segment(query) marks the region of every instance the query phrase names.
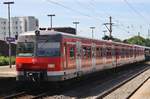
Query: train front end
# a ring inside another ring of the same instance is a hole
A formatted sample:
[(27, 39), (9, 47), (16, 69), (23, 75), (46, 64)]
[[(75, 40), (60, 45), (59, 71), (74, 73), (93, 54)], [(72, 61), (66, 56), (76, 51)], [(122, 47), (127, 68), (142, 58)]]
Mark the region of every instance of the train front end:
[(17, 77), (17, 81), (35, 81), (33, 82), (42, 81), (57, 81), (61, 80), (62, 75), (61, 74), (61, 35), (52, 34), (50, 35), (44, 34), (46, 35), (37, 34), (33, 32), (29, 33), (25, 33), (21, 35), (18, 37), (17, 46), (17, 52), (16, 63)]

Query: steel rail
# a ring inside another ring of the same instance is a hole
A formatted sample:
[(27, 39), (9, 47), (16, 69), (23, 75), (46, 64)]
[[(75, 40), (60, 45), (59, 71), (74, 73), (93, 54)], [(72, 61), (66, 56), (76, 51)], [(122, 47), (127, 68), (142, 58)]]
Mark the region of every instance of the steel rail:
[(17, 93), (4, 97), (2, 98), (4, 99), (11, 99), (19, 97), (25, 95), (27, 93), (24, 91), (22, 92)]
[(128, 82), (135, 78), (139, 75), (148, 70), (150, 67), (146, 67), (146, 68), (141, 71), (140, 71), (137, 73), (133, 75), (127, 79), (121, 82), (115, 86), (100, 94), (95, 98), (97, 99), (102, 99), (106, 96), (113, 92), (114, 91)]
[(143, 81), (131, 94), (126, 98), (129, 99), (142, 87), (150, 78), (149, 76), (148, 78)]

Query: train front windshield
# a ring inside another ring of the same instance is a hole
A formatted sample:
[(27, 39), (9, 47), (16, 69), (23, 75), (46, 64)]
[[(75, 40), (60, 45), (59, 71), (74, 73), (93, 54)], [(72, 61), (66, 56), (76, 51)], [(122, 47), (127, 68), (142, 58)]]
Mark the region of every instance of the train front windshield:
[(38, 44), (37, 48), (37, 52), (36, 55), (39, 56), (50, 56), (51, 57), (60, 56), (60, 43), (58, 42), (38, 42), (37, 46)]
[(17, 56), (33, 56), (34, 54), (34, 43), (32, 42), (18, 42), (17, 47)]
[(42, 36), (38, 36), (36, 39), (35, 36), (31, 36), (27, 37), (26, 35), (26, 37), (24, 36), (20, 37), (17, 44), (17, 56), (26, 57), (30, 57), (34, 56), (41, 57), (55, 57), (60, 56), (60, 37), (58, 36), (50, 36), (40, 35)]

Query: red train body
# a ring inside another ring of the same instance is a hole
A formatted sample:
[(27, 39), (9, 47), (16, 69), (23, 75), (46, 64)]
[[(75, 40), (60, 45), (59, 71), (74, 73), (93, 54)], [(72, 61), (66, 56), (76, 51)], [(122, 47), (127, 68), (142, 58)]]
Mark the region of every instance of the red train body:
[(36, 34), (33, 30), (33, 32), (24, 33), (19, 36), (17, 44), (17, 52), (16, 65), (16, 69), (18, 73), (17, 78), (17, 80), (22, 81), (61, 81), (92, 73), (96, 71), (101, 71), (105, 69), (118, 68), (116, 67), (122, 66), (125, 64), (127, 64), (142, 61), (145, 59), (144, 54), (144, 48), (136, 45), (131, 45), (109, 41), (96, 40), (87, 38), (80, 37), (55, 31), (39, 31), (39, 34)]

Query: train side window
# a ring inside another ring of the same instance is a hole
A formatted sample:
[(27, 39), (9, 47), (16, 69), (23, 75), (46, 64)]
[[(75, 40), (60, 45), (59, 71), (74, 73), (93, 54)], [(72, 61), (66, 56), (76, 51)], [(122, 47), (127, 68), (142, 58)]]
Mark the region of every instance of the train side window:
[(106, 56), (106, 48), (103, 47), (102, 50), (102, 55), (101, 53), (102, 57), (104, 57)]
[(82, 54), (83, 58), (86, 58), (86, 47), (83, 47), (82, 50)]
[(106, 55), (107, 53), (107, 58), (111, 58), (112, 52), (111, 53), (112, 49), (111, 48), (107, 48), (106, 52), (107, 50)]
[(70, 59), (72, 60), (75, 59), (75, 47), (70, 47), (69, 50)]
[(99, 48), (96, 48), (96, 57), (100, 57), (100, 55)]
[(91, 58), (91, 47), (87, 47), (87, 58)]
[(91, 58), (91, 47), (82, 47), (82, 56), (84, 59), (89, 58)]
[(102, 57), (102, 48), (98, 48), (97, 46), (96, 51), (96, 57), (100, 57), (98, 58)]

